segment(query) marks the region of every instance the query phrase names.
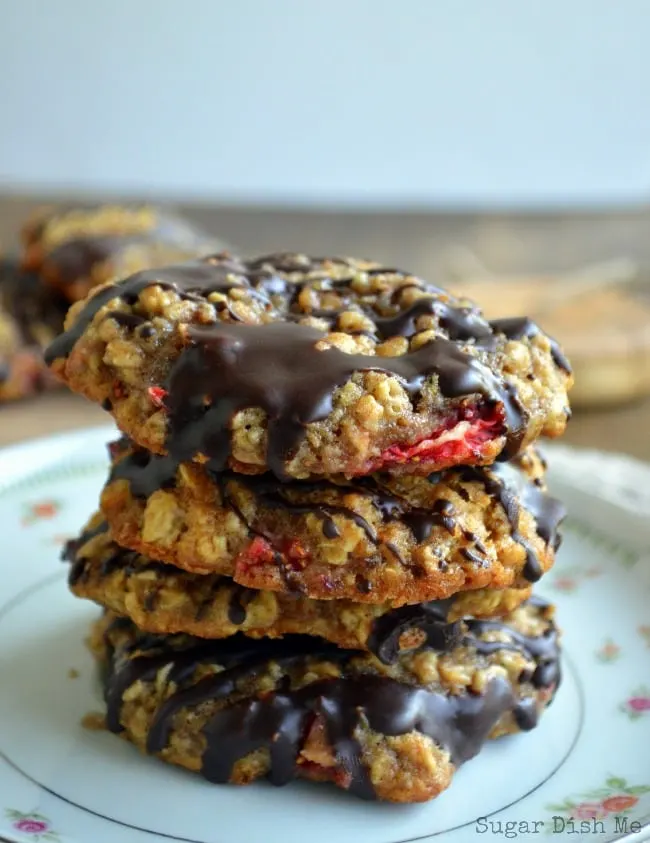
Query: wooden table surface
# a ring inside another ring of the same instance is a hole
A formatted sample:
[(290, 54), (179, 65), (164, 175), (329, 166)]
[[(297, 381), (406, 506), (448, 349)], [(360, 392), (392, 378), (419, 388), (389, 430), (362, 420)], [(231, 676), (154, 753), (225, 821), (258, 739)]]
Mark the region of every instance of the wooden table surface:
[[(454, 244), (465, 244), (494, 270), (513, 271), (568, 269), (589, 262), (624, 256), (634, 257), (650, 267), (650, 211), (643, 209), (624, 213), (542, 214), (511, 216), (504, 214), (359, 213), (301, 212), (236, 208), (209, 208), (204, 206), (181, 209), (215, 233), (248, 254), (297, 248), (310, 253), (370, 255), (393, 265), (402, 265), (435, 280), (447, 248)], [(34, 437), (111, 421), (98, 407), (62, 392), (0, 408), (0, 446)], [(621, 408), (575, 414), (564, 440), (573, 445), (625, 452), (650, 461), (650, 400)], [(11, 249), (20, 220), (38, 200), (0, 196), (0, 243)]]

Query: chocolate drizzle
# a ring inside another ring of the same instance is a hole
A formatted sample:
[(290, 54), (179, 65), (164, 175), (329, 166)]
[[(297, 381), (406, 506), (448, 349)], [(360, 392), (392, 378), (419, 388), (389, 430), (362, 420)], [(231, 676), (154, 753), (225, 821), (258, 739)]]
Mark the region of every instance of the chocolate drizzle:
[[(372, 631), (367, 643), (368, 649), (372, 652), (385, 664), (395, 663), (402, 649), (408, 650), (429, 648), (440, 651), (449, 650), (459, 642), (462, 627), (460, 622), (448, 622), (449, 610), (454, 601), (454, 597), (444, 600), (431, 601), (417, 605), (404, 606), (386, 613), (375, 620)], [(415, 647), (411, 646), (401, 647), (401, 640), (408, 634), (421, 633)]]
[(228, 609), (228, 618), (233, 625), (239, 626), (245, 622), (247, 615), (247, 608), (248, 604), (254, 597), (256, 593), (255, 591), (246, 587), (237, 584), (233, 584)]
[(125, 456), (112, 464), (109, 482), (114, 482), (121, 479), (128, 480), (131, 494), (137, 498), (148, 498), (158, 490), (173, 487), (179, 462), (169, 456), (156, 455), (144, 449), (134, 448)]
[[(482, 697), (466, 695), (448, 696), (407, 686), (388, 678), (367, 676), (318, 682), (288, 693), (276, 693), (265, 699), (246, 700), (226, 708), (213, 717), (204, 730), (207, 746), (203, 758), (202, 774), (213, 783), (225, 783), (229, 780), (234, 764), (246, 754), (265, 747), (270, 753), (269, 781), (276, 786), (285, 785), (296, 777), (298, 756), (313, 717), (322, 721), (329, 741), (334, 748), (337, 766), (348, 775), (350, 792), (363, 799), (375, 799), (375, 793), (356, 731), (365, 722), (371, 730), (388, 736), (420, 731), (450, 752), (452, 762), (457, 766), (477, 754), (495, 723), (511, 703), (511, 690), (504, 680), (493, 680)], [(149, 752), (160, 751), (160, 745), (149, 744)]]
[[(297, 515), (311, 514), (322, 520), (323, 535), (330, 540), (340, 537), (340, 532), (334, 520), (334, 515), (340, 515), (354, 522), (366, 535), (371, 542), (378, 543), (378, 538), (376, 532), (366, 519), (346, 506), (315, 502), (311, 503), (295, 503), (282, 492), (292, 488), (305, 494), (331, 491), (331, 487), (325, 482), (295, 481), (281, 486), (273, 479), (266, 475), (247, 476), (213, 471), (208, 468), (214, 480), (220, 487), (224, 501), (234, 508), (243, 520), (247, 523), (242, 513), (236, 506), (228, 489), (228, 480), (231, 479), (249, 490), (261, 505), (270, 509), (281, 510)], [(360, 489), (352, 487), (342, 487), (343, 490), (360, 491)]]
[[(52, 343), (45, 354), (48, 363), (67, 356), (100, 309), (113, 301), (135, 304), (142, 290), (156, 284), (194, 302), (202, 302), (213, 292), (229, 293), (237, 287), (258, 303), (268, 324), (248, 326), (222, 301), (223, 321), (207, 327), (189, 325), (186, 334), (187, 345), (173, 365), (166, 386), (169, 415), (168, 450), (181, 461), (201, 453), (223, 468), (229, 460), (232, 417), (238, 412), (255, 406), (268, 414), (268, 466), (283, 480), (287, 463), (297, 451), (306, 426), (325, 419), (332, 410), (334, 393), (357, 372), (377, 371), (397, 378), (416, 404), (427, 381), (435, 382), (443, 398), (455, 400), (479, 395), (482, 408), (494, 408), (495, 436), (506, 435), (504, 457), (518, 453), (525, 432), (527, 417), (511, 385), (470, 352), (473, 347), (484, 353), (494, 353), (499, 348), (498, 335), (521, 339), (540, 332), (531, 320), (485, 320), (476, 308), (467, 306), (430, 284), (408, 282), (409, 275), (390, 268), (361, 269), (343, 259), (310, 258), (290, 253), (270, 255), (246, 262), (222, 253), (200, 261), (141, 272), (90, 297), (73, 326)], [(339, 316), (352, 310), (372, 319), (374, 331), (350, 329), (351, 333), (366, 333), (377, 342), (396, 336), (413, 337), (420, 317), (431, 316), (438, 336), (416, 350), (397, 357), (345, 353), (336, 348), (317, 349), (315, 344), (327, 334), (297, 322), (314, 316), (340, 331)], [(408, 281), (388, 294), (365, 295), (353, 286), (360, 271), (369, 275), (396, 274)], [(298, 297), (307, 286), (319, 294), (336, 292), (336, 304), (309, 310)], [(126, 330), (148, 330), (143, 316), (114, 310), (107, 313)], [(554, 342), (551, 349), (557, 365), (568, 370), (568, 363)], [(415, 287), (423, 296), (402, 304), (403, 292)]]
[(230, 425), (235, 414), (249, 408), (262, 408), (268, 416), (267, 465), (279, 477), (286, 480), (285, 463), (295, 454), (307, 424), (324, 420), (332, 412), (334, 393), (357, 372), (377, 372), (396, 377), (414, 402), (418, 401), (426, 381), (435, 378), (442, 395), (449, 399), (479, 394), (487, 401), (503, 408), (508, 435), (508, 452), (518, 452), (525, 427), (521, 406), (502, 381), (488, 367), (447, 339), (437, 338), (416, 350), (394, 358), (345, 353), (334, 346), (320, 350), (315, 345), (327, 335), (309, 326), (278, 322), (255, 326), (223, 323), (187, 329), (191, 343), (174, 363), (165, 386), (168, 393), (166, 405), (169, 414), (167, 448), (180, 461), (192, 459), (196, 453), (204, 453), (217, 469), (225, 469), (230, 455)]
[[(433, 601), (416, 606), (408, 606), (386, 611), (374, 620), (366, 645), (383, 663), (390, 664), (405, 650), (413, 651), (427, 647), (438, 650), (448, 649), (458, 641), (461, 627), (458, 622), (449, 622), (447, 617), (455, 598)], [(147, 558), (134, 551), (123, 548), (113, 541), (101, 548), (98, 565), (97, 552), (85, 555), (82, 550), (91, 539), (107, 531), (107, 522), (101, 522), (94, 528), (83, 532), (77, 540), (69, 542), (64, 553), (64, 559), (70, 562), (69, 583), (71, 587), (86, 581), (95, 569), (100, 580), (119, 570), (125, 577), (145, 571), (153, 572), (157, 575), (147, 582), (148, 590), (143, 601), (144, 611), (154, 611), (159, 592), (165, 587), (166, 579), (176, 571), (173, 567)], [(246, 621), (248, 604), (261, 594), (258, 590), (240, 585), (225, 577), (217, 575), (208, 575), (209, 586), (205, 595), (196, 606), (195, 619), (200, 620), (213, 604), (219, 589), (228, 587), (230, 592), (227, 610), (228, 619), (234, 626), (240, 626)], [(207, 575), (184, 573), (185, 583), (190, 589), (192, 581), (203, 580)], [(305, 604), (305, 618), (325, 604), (314, 600), (316, 609)], [(409, 633), (409, 640), (402, 640)]]
[(94, 538), (108, 531), (108, 525), (105, 521), (101, 521), (93, 528), (84, 530), (78, 538), (66, 542), (62, 551), (61, 556), (62, 561), (70, 562), (71, 565), (68, 576), (68, 581), (71, 586), (77, 583), (86, 575), (88, 559), (79, 553), (80, 549)]
[(246, 277), (247, 269), (239, 260), (223, 254), (213, 257), (137, 273), (122, 282), (103, 288), (89, 298), (73, 326), (54, 340), (45, 352), (46, 362), (50, 365), (56, 358), (66, 358), (99, 311), (110, 302), (122, 300), (129, 304), (134, 304), (140, 293), (148, 287), (155, 285), (174, 291), (187, 300), (201, 302), (212, 292), (228, 292), (237, 287), (248, 289), (252, 286)]
[[(388, 518), (399, 518), (411, 531), (417, 543), (422, 543), (428, 540), (434, 528), (441, 527), (453, 535), (456, 526), (455, 511), (453, 504), (449, 500), (438, 499), (431, 510), (420, 509), (413, 507), (407, 508), (406, 503), (401, 501), (401, 507), (392, 503), (391, 507), (392, 513)], [(385, 492), (382, 496), (376, 494), (372, 500), (386, 518), (386, 510), (387, 503), (390, 499)]]
[[(99, 578), (106, 578), (116, 571), (120, 571), (127, 577), (144, 568), (156, 574), (148, 584), (147, 591), (143, 601), (143, 609), (149, 613), (155, 610), (160, 592), (165, 584), (165, 578), (172, 569), (163, 563), (152, 560), (145, 560), (138, 552), (125, 549), (113, 542), (104, 548), (98, 572)], [(68, 583), (71, 589), (88, 580), (94, 565), (94, 553), (88, 554), (83, 552), (84, 547), (94, 538), (108, 532), (108, 524), (101, 520), (95, 527), (85, 530), (77, 539), (67, 542), (62, 554), (62, 559), (71, 563), (68, 575)]]
[[(498, 334), (502, 334), (511, 340), (519, 340), (523, 338), (533, 338), (542, 332), (537, 324), (528, 317), (512, 317), (493, 320), (489, 323), (494, 332)], [(556, 341), (549, 337), (552, 357), (555, 364), (568, 373), (572, 371), (571, 366), (567, 358)]]
[(566, 508), (562, 502), (543, 491), (532, 483), (524, 484), (520, 483), (519, 488), (521, 503), (524, 508), (528, 510), (535, 519), (537, 532), (544, 541), (556, 551), (560, 548), (562, 538), (558, 529), (566, 515)]
[(537, 534), (556, 551), (560, 544), (558, 529), (566, 514), (566, 509), (562, 503), (537, 487), (525, 478), (525, 475), (511, 464), (497, 462), (487, 471), (472, 467), (464, 467), (460, 470), (464, 479), (482, 483), (487, 494), (497, 499), (505, 513), (512, 532), (512, 539), (522, 546), (526, 554), (526, 561), (523, 571), (524, 577), (530, 582), (537, 582), (541, 577), (543, 572), (537, 554), (532, 546), (522, 535), (519, 529), (521, 506), (527, 509), (535, 520)]
[(415, 334), (417, 320), (423, 315), (436, 315), (441, 328), (445, 330), (450, 340), (457, 341), (477, 341), (494, 335), (490, 325), (481, 315), (478, 309), (470, 307), (456, 307), (441, 298), (424, 296), (418, 299), (404, 311), (390, 317), (374, 317), (377, 335), (381, 340), (396, 336), (408, 337)]
[[(297, 776), (300, 753), (315, 718), (321, 722), (334, 753), (337, 769), (345, 773), (351, 791), (364, 799), (376, 796), (364, 760), (358, 729), (366, 727), (381, 735), (402, 735), (418, 730), (450, 753), (451, 761), (458, 766), (476, 754), (500, 718), (511, 711), (522, 728), (532, 728), (536, 719), (536, 704), (516, 694), (509, 682), (501, 677), (490, 680), (482, 694), (454, 694), (410, 685), (354, 667), (355, 652), (337, 649), (319, 640), (296, 635), (280, 641), (264, 640), (253, 642), (237, 635), (224, 641), (201, 641), (186, 638), (174, 647), (167, 646), (165, 638), (137, 637), (130, 649), (131, 657), (124, 662), (122, 653), (114, 654), (106, 682), (107, 726), (114, 732), (122, 731), (121, 714), (124, 694), (137, 681), (153, 681), (161, 668), (166, 667), (166, 682), (179, 686), (157, 710), (148, 733), (147, 752), (160, 754), (168, 744), (178, 713), (187, 710), (199, 712), (212, 705), (202, 730), (206, 742), (201, 771), (210, 782), (227, 783), (237, 761), (259, 748), (268, 750), (270, 761), (269, 780), (276, 785), (283, 785)], [(515, 634), (511, 627), (493, 622), (508, 633), (517, 646), (536, 661), (540, 652), (547, 665), (559, 658), (555, 635), (545, 636), (544, 641)], [(342, 676), (292, 687), (291, 672), (305, 670), (309, 657), (337, 662)], [(276, 690), (263, 696), (250, 696), (250, 686), (272, 660), (288, 673)], [(560, 674), (535, 671), (535, 687), (553, 688)], [(219, 664), (223, 669), (188, 685), (200, 664)], [(479, 626), (470, 629), (465, 643), (480, 650)]]
[[(540, 636), (527, 636), (511, 628), (507, 629), (510, 642), (481, 640), (481, 636), (493, 630), (500, 631), (505, 627), (501, 621), (489, 620), (465, 619), (465, 623), (471, 634), (465, 641), (470, 646), (474, 647), (479, 654), (487, 655), (502, 649), (516, 650), (536, 661), (536, 667), (531, 677), (524, 677), (537, 689), (558, 686), (560, 682), (560, 665), (557, 655), (559, 647), (557, 629), (552, 625)], [(543, 601), (537, 600), (536, 606), (544, 606)], [(529, 602), (535, 604), (532, 598)]]
[[(521, 535), (519, 521), (522, 506), (535, 520), (537, 533), (546, 544), (557, 550), (560, 544), (559, 526), (567, 513), (563, 504), (530, 481), (522, 470), (509, 463), (497, 463), (490, 467), (467, 467), (451, 469), (446, 473), (451, 480), (457, 474), (463, 481), (481, 483), (487, 494), (496, 499), (503, 509), (512, 531), (512, 538), (525, 549), (526, 559), (523, 574), (531, 582), (537, 581), (543, 573), (535, 548)], [(206, 468), (221, 491), (224, 504), (232, 508), (253, 534), (260, 535), (273, 546), (273, 538), (253, 528), (234, 501), (228, 485), (232, 482), (248, 489), (263, 507), (287, 511), (297, 515), (311, 513), (322, 520), (324, 537), (336, 539), (340, 533), (333, 516), (340, 515), (354, 522), (372, 543), (379, 545), (378, 533), (363, 516), (346, 506), (317, 502), (294, 503), (288, 494), (292, 491), (305, 494), (331, 491), (332, 487), (325, 482), (295, 481), (281, 485), (268, 475), (246, 475), (215, 471), (210, 463)], [(342, 492), (354, 492), (369, 497), (385, 522), (399, 520), (409, 528), (416, 543), (421, 544), (428, 540), (434, 529), (441, 528), (453, 535), (456, 529), (456, 514), (453, 504), (444, 498), (438, 499), (431, 509), (420, 509), (383, 487), (377, 478), (358, 478), (349, 485), (337, 487)], [(148, 498), (158, 489), (173, 487), (178, 464), (171, 456), (158, 456), (137, 448), (113, 465), (109, 482), (120, 478), (128, 480), (134, 497)], [(468, 560), (482, 567), (486, 564), (486, 548), (471, 532), (464, 535), (470, 545), (460, 550)], [(296, 586), (280, 555), (277, 567), (289, 577), (288, 583), (294, 591)], [(404, 559), (396, 545), (391, 542), (385, 545), (404, 565)], [(445, 473), (437, 473), (430, 478), (432, 483), (444, 482)]]

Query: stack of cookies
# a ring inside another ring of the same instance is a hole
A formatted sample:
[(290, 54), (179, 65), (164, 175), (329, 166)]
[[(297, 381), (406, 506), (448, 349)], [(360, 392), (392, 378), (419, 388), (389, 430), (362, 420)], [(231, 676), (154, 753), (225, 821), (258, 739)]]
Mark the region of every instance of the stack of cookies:
[(545, 492), (545, 463), (532, 445), (539, 435), (560, 436), (569, 416), (567, 392), (572, 380), (568, 363), (555, 343), (528, 319), (486, 321), (476, 307), (412, 275), (368, 261), (279, 254), (246, 261), (221, 253), (198, 261), (147, 271), (99, 288), (69, 310), (65, 332), (47, 350), (48, 363), (65, 384), (110, 411), (124, 436), (110, 446), (111, 467), (97, 513), (67, 549), (71, 591), (104, 607), (90, 634), (91, 649), (104, 668), (107, 728), (161, 759), (200, 772), (212, 782), (247, 783), (264, 776), (278, 786), (296, 777), (331, 782), (364, 798), (411, 802), (427, 800), (446, 788), (458, 766), (476, 754), (487, 739), (534, 727), (559, 684), (558, 643), (552, 607), (531, 595), (531, 588), (553, 564), (563, 507)]

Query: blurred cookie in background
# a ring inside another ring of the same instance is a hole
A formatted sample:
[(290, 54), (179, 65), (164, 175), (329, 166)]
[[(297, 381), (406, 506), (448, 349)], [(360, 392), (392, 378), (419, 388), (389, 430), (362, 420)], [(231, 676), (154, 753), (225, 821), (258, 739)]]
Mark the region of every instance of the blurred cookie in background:
[(575, 384), (572, 391), (572, 407), (583, 408), (614, 405), (650, 395), (650, 283), (636, 263), (625, 259), (596, 264), (568, 272), (555, 274), (503, 275), (489, 271), (470, 252), (457, 252), (449, 263), (449, 276), (446, 281), (453, 291), (477, 301), (488, 318), (526, 314), (536, 321), (541, 320), (549, 334), (559, 341), (571, 361), (575, 376)]
[(84, 297), (90, 289), (115, 277), (217, 251), (223, 248), (223, 243), (207, 234), (187, 220), (168, 211), (147, 205), (107, 205), (44, 207), (31, 214), (20, 230), (21, 247), (15, 257), (0, 256), (0, 403), (27, 397), (59, 386), (42, 360), (43, 349), (63, 330), (64, 317), (71, 302)]
[(44, 207), (32, 214), (22, 228), (21, 237), (23, 245), (22, 268), (36, 274), (44, 284), (56, 290), (70, 302), (84, 298), (90, 289), (113, 278), (128, 275), (146, 268), (178, 262), (224, 249), (223, 243), (207, 234), (189, 221), (166, 210), (148, 205), (107, 205), (85, 207)]
[(57, 388), (58, 384), (43, 361), (43, 350), (62, 329), (67, 305), (55, 292), (43, 288), (35, 275), (22, 271), (17, 260), (0, 257), (0, 402), (11, 401), (33, 395), (49, 389)]

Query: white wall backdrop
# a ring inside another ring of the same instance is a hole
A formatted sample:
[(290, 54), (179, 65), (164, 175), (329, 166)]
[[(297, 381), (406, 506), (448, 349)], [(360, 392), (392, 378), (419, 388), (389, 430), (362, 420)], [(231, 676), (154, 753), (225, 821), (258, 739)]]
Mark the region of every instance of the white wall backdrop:
[(650, 194), (650, 0), (0, 0), (0, 185), (4, 187), (97, 190), (228, 201), (352, 205), (538, 205), (549, 203), (644, 201)]

